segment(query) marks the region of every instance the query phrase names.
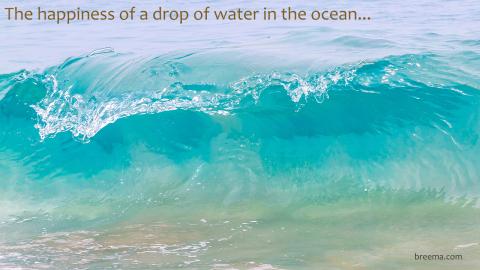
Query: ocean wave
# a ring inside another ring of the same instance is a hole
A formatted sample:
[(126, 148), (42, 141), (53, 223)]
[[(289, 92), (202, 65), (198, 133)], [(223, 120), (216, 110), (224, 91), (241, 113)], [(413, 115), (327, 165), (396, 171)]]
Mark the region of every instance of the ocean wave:
[(475, 52), (466, 52), (447, 57), (433, 54), (409, 54), (345, 65), (322, 70), (273, 70), (265, 72), (239, 72), (214, 66), (209, 54), (188, 54), (141, 58), (104, 50), (69, 60), (42, 72), (24, 71), (0, 76), (0, 151), (1, 197), (10, 205), (14, 200), (18, 206), (4, 212), (14, 214), (29, 211), (60, 215), (84, 215), (84, 219), (93, 219), (111, 211), (120, 216), (129, 209), (157, 204), (183, 204), (205, 202), (230, 204), (250, 200), (262, 200), (286, 206), (300, 202), (323, 203), (340, 200), (367, 199), (371, 196), (408, 193), (407, 198), (444, 198), (476, 205), (478, 197), (480, 113), (480, 96)]

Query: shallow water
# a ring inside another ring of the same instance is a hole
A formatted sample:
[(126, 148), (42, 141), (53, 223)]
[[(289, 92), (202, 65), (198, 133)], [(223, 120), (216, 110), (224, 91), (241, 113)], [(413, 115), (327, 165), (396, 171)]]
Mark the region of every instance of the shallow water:
[[(478, 223), (479, 219), (478, 210), (459, 205), (448, 205), (427, 195), (423, 198), (410, 198), (408, 194), (371, 194), (359, 200), (348, 200), (325, 204), (297, 204), (273, 209), (271, 205), (259, 202), (252, 202), (231, 207), (220, 207), (216, 204), (185, 208), (180, 206), (170, 207), (162, 206), (148, 208), (111, 225), (91, 225), (86, 228), (53, 232), (43, 232), (34, 237), (3, 244), (0, 248), (2, 252), (2, 267), (28, 266), (41, 269), (53, 266), (57, 268), (142, 269), (281, 269), (402, 269), (409, 267), (416, 269), (430, 269), (475, 268), (478, 264), (478, 243), (471, 237), (479, 233)], [(414, 260), (414, 254), (432, 254), (463, 254), (463, 261), (422, 262)], [(16, 226), (26, 232), (28, 221), (16, 220)]]
[[(352, 7), (373, 17), (371, 22), (321, 23), (290, 23), (200, 24), (148, 23), (59, 25), (0, 21), (0, 52), (0, 268), (11, 269), (431, 269), (472, 269), (480, 267), (480, 200), (480, 143), (480, 48), (479, 5), (474, 1), (424, 1), (403, 5), (382, 1), (340, 3), (326, 2), (325, 7)], [(462, 261), (415, 261), (415, 254), (462, 254)], [(209, 5), (226, 8), (241, 4), (215, 0)], [(119, 9), (130, 6), (127, 2), (106, 3), (106, 7)], [(65, 1), (52, 1), (44, 6), (70, 6)], [(201, 7), (203, 2), (188, 2), (178, 6)], [(299, 2), (296, 7), (312, 8), (312, 4)], [(33, 1), (23, 1), (23, 7), (34, 6)], [(149, 1), (141, 3), (146, 7), (156, 6)]]

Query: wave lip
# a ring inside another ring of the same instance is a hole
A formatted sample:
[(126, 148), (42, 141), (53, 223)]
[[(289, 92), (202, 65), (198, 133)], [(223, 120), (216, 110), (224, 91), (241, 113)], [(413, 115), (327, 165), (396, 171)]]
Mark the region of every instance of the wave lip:
[[(180, 81), (170, 80), (170, 84), (166, 85), (161, 75), (154, 80), (161, 88), (153, 88), (136, 92), (119, 90), (122, 86), (113, 81), (110, 88), (109, 81), (93, 76), (92, 80), (94, 84), (108, 86), (87, 91), (75, 89), (76, 80), (84, 80), (84, 78), (64, 79), (60, 82), (58, 78), (69, 72), (64, 68), (65, 64), (53, 72), (45, 75), (42, 81), (48, 89), (46, 96), (38, 103), (31, 106), (36, 112), (39, 117), (39, 121), (36, 125), (42, 140), (58, 133), (68, 131), (81, 140), (87, 141), (103, 128), (119, 119), (133, 115), (142, 114), (149, 114), (175, 110), (188, 110), (199, 111), (211, 114), (229, 114), (242, 107), (243, 103), (251, 100), (255, 104), (265, 90), (275, 87), (281, 87), (294, 103), (300, 103), (302, 99), (312, 97), (320, 103), (327, 94), (329, 85), (347, 84), (355, 69), (342, 70), (338, 69), (331, 72), (303, 77), (294, 73), (287, 73), (273, 72), (269, 74), (260, 74), (242, 78), (227, 85), (200, 82), (187, 84)], [(138, 78), (134, 83), (138, 83), (138, 87), (143, 89), (142, 78)], [(143, 75), (150, 67), (140, 66)], [(76, 62), (89, 61), (89, 57), (77, 59)], [(79, 82), (88, 88), (92, 86), (87, 82)], [(119, 74), (128, 78), (130, 74)], [(67, 69), (72, 67), (68, 64)]]

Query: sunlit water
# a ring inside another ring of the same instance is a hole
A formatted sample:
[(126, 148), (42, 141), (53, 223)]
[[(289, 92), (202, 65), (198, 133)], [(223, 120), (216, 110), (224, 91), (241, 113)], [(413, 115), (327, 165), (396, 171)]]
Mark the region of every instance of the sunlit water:
[[(188, 23), (184, 24), (152, 22), (51, 24), (0, 20), (0, 269), (386, 269), (475, 269), (480, 267), (480, 179), (480, 7), (476, 1), (429, 1), (402, 3), (379, 1), (337, 3), (331, 0), (318, 8), (354, 8), (373, 19), (367, 22)], [(209, 1), (208, 5), (218, 8), (249, 7), (281, 7), (290, 3)], [(414, 254), (462, 254), (462, 261), (415, 261)], [(51, 1), (42, 5), (46, 8), (78, 7), (69, 1)], [(188, 1), (174, 6), (192, 9), (206, 6), (206, 2)], [(127, 0), (101, 6), (117, 10), (131, 6)], [(295, 8), (313, 9), (316, 5), (296, 1)], [(153, 8), (159, 3), (144, 1), (136, 7)], [(37, 7), (33, 1), (22, 1), (18, 7)], [(92, 3), (78, 1), (83, 8), (94, 8)], [(14, 2), (3, 1), (2, 8)]]

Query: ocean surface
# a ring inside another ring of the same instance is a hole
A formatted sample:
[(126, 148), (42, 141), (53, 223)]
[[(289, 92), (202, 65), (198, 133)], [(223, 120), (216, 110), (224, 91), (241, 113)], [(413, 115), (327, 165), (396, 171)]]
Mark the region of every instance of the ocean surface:
[[(173, 7), (193, 10), (207, 5), (217, 8), (253, 8), (353, 9), (372, 18), (368, 21), (330, 22), (191, 22), (180, 25), (175, 22), (77, 22), (69, 24), (6, 21), (4, 7), (37, 8), (37, 1), (6, 1), (1, 1), (0, 34), (0, 269), (332, 269), (480, 269), (480, 3), (476, 1), (269, 1), (138, 1), (137, 8)], [(45, 9), (100, 8), (119, 10), (131, 7), (131, 1), (68, 1), (52, 0), (41, 4)], [(461, 254), (462, 261), (415, 261), (415, 254)]]

